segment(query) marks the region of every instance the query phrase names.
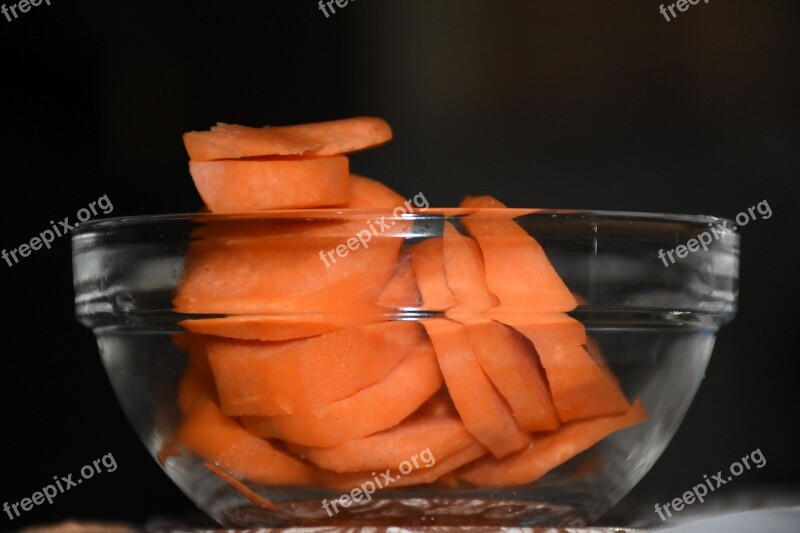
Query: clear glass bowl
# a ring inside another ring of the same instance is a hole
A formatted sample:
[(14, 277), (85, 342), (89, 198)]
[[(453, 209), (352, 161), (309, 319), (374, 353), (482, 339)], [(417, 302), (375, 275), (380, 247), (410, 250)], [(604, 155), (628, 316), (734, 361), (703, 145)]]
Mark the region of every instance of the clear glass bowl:
[[(233, 472), (225, 472), (175, 443), (175, 433), (183, 418), (177, 401), (179, 384), (187, 368), (186, 333), (180, 321), (237, 314), (276, 318), (285, 321), (313, 318), (342, 320), (357, 314), (364, 300), (356, 293), (338, 307), (314, 298), (295, 297), (291, 286), (262, 300), (249, 297), (250, 307), (235, 303), (257, 292), (258, 279), (272, 259), (231, 252), (232, 241), (267, 239), (277, 255), (286, 247), (312, 257), (302, 265), (312, 286), (318, 277), (338, 276), (371, 253), (364, 246), (354, 244), (343, 258), (335, 248), (380, 219), (386, 226), (379, 239), (405, 246), (442, 234), (445, 221), (456, 223), (470, 211), (459, 209), (432, 210), (395, 217), (390, 211), (304, 210), (237, 216), (202, 214), (129, 217), (88, 222), (72, 233), (76, 315), (82, 323), (94, 331), (106, 371), (126, 415), (152, 456), (197, 506), (226, 527), (241, 527), (320, 524), (580, 525), (590, 523), (628, 493), (656, 461), (679, 426), (704, 375), (718, 328), (734, 316), (737, 298), (739, 235), (719, 235), (703, 250), (686, 254), (673, 264), (659, 255), (684, 244), (722, 221), (714, 217), (605, 212), (538, 210), (481, 210), (480, 218), (507, 219), (512, 212), (517, 223), (540, 242), (553, 266), (581, 304), (569, 314), (585, 325), (587, 335), (597, 343), (628, 399), (640, 398), (649, 415), (645, 422), (612, 434), (528, 485), (484, 487), (451, 481), (379, 490), (368, 500), (331, 515), (321, 505), (343, 493), (320, 484), (305, 486), (280, 486), (251, 482)], [(206, 303), (181, 302), (182, 314), (174, 311), (174, 300), (187, 268), (187, 254), (210, 249), (231, 259), (239, 276), (217, 286), (209, 277)], [(443, 309), (410, 305), (384, 310), (382, 320), (422, 320), (442, 315)], [(325, 266), (322, 257), (339, 260), (338, 265)], [(379, 261), (370, 268), (394, 268)], [(309, 270), (312, 261), (319, 261), (319, 271)], [(305, 304), (282, 307), (291, 300)]]

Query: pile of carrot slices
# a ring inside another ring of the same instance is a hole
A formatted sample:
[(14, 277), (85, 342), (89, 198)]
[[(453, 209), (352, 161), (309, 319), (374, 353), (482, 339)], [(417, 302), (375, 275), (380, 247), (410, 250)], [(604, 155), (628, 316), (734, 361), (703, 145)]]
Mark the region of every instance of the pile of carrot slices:
[[(373, 221), (311, 218), (266, 226), (240, 220), (196, 229), (173, 305), (177, 313), (219, 314), (223, 317), (185, 320), (181, 344), (190, 361), (178, 388), (178, 405), (183, 417), (173, 440), (227, 475), (249, 482), (276, 485), (312, 485), (347, 490), (427, 449), (436, 462), (400, 478), (392, 487), (431, 483), (507, 486), (529, 484), (616, 431), (641, 423), (647, 416), (641, 401), (630, 402), (581, 323), (566, 314), (578, 305), (536, 240), (513, 219), (518, 214), (492, 197), (467, 197), (461, 204), (467, 215), (445, 221), (440, 235), (411, 242), (404, 237), (410, 224), (399, 220), (332, 265), (320, 262), (320, 254), (337, 247)], [(406, 199), (379, 182), (350, 174), (347, 154), (390, 141), (391, 129), (381, 118), (357, 118), (294, 126), (257, 128), (220, 124), (208, 131), (185, 133), (184, 139), (195, 184), (209, 211), (221, 214), (312, 208), (393, 209)], [(430, 317), (413, 321), (387, 320), (387, 312), (403, 308), (430, 311)]]

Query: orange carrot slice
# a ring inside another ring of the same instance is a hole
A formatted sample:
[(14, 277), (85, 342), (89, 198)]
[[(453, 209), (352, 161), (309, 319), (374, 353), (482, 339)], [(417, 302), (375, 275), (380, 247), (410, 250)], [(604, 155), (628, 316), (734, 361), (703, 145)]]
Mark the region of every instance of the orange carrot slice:
[(176, 432), (175, 441), (191, 451), (229, 472), (254, 482), (278, 485), (298, 485), (315, 483), (315, 472), (300, 460), (280, 450), (268, 442), (251, 435), (232, 419), (224, 415), (215, 403), (205, 400), (196, 403), (191, 409)]
[(410, 247), (411, 259), (411, 264), (422, 296), (423, 304), (421, 308), (427, 310), (445, 310), (455, 305), (456, 300), (448, 284), (444, 261), (443, 248), (443, 239), (439, 237), (434, 237), (415, 244)]
[(190, 161), (189, 166), (196, 188), (211, 212), (221, 214), (246, 213), (272, 209), (289, 209), (315, 207), (345, 203), (350, 199), (351, 190), (348, 160), (344, 155), (306, 160)]
[(581, 323), (566, 315), (557, 313), (524, 315), (520, 313), (508, 313), (492, 309), (492, 317), (513, 327), (532, 342), (538, 353), (546, 374), (554, 404), (561, 420), (565, 422), (578, 419), (625, 412), (629, 405), (616, 380), (610, 371), (599, 366), (583, 345), (586, 341), (585, 329)]
[(416, 309), (422, 304), (422, 299), (411, 262), (411, 253), (406, 249), (400, 253), (394, 273), (392, 277), (384, 288), (377, 300), (376, 304), (382, 307), (397, 309), (406, 308)]
[(400, 463), (413, 457), (419, 458), (420, 452), (424, 451), (423, 460), (430, 456), (435, 460), (443, 459), (472, 444), (478, 444), (457, 416), (414, 416), (389, 429), (358, 439), (345, 442), (330, 448), (293, 447), (291, 451), (325, 469), (340, 473), (383, 471), (387, 469), (397, 469)]
[(262, 497), (257, 493), (248, 487), (240, 481), (208, 461), (204, 461), (204, 466), (216, 476), (229, 485), (252, 503), (266, 509), (274, 510), (278, 508), (272, 502)]
[[(577, 304), (573, 296), (548, 260), (540, 244), (513, 220), (481, 216), (481, 211), (463, 217), (462, 222), (469, 232), (478, 242), (482, 251), (485, 265), (487, 283), (491, 292), (498, 297), (501, 305), (514, 309), (520, 309), (528, 312), (541, 311), (569, 311), (575, 308)], [(485, 207), (506, 207), (498, 201), (490, 197), (468, 197), (461, 203), (462, 207), (480, 208)]]
[(358, 209), (383, 208), (392, 209), (403, 206), (406, 200), (400, 195), (384, 184), (375, 180), (357, 175), (351, 173), (351, 196), (349, 201), (341, 207), (345, 208)]
[(536, 352), (527, 340), (521, 338), (511, 329), (494, 321), (485, 320), (471, 322), (466, 325), (473, 351), (481, 366), (494, 385), (509, 404), (512, 410), (514, 417), (521, 429), (528, 431), (555, 430), (560, 423), (549, 392)]
[(458, 303), (459, 310), (467, 309), (477, 311), (481, 311), (497, 305), (498, 301), (496, 297), (490, 293), (486, 284), (486, 275), (480, 249), (474, 239), (463, 235), (449, 222), (445, 222), (442, 242), (444, 263), (446, 272), (447, 282)]
[(205, 319), (190, 319), (179, 322), (181, 326), (194, 333), (246, 340), (280, 341), (317, 336), (339, 330), (380, 322), (383, 318), (383, 311), (377, 309), (373, 311), (366, 310), (350, 313), (337, 313), (310, 315), (259, 315), (233, 316)]
[[(371, 482), (379, 488), (388, 489), (432, 483), (450, 474), (460, 467), (479, 458), (487, 453), (486, 448), (479, 443), (473, 441), (470, 445), (442, 458), (424, 456), (427, 461), (417, 460), (416, 466), (407, 458), (390, 468), (388, 474), (386, 470), (345, 474), (334, 474), (322, 473), (321, 478), (323, 483), (330, 488), (346, 492), (350, 492), (355, 488), (363, 486), (367, 487), (366, 483)], [(452, 479), (443, 481), (452, 483)]]
[(197, 161), (224, 159), (237, 159), (246, 157), (284, 155), (325, 156), (352, 152), (385, 143), (392, 138), (391, 129), (384, 120), (372, 117), (355, 117), (324, 122), (284, 126), (258, 128), (220, 123), (209, 131), (194, 131), (185, 133), (183, 137), (185, 146), (190, 158)]
[(361, 438), (394, 426), (406, 418), (436, 392), (443, 382), (436, 361), (436, 357), (430, 344), (425, 340), (409, 355), (381, 382), (363, 389), (349, 397), (311, 411), (273, 417), (243, 417), (244, 426), (254, 435), (267, 438), (278, 438), (301, 445), (320, 447), (331, 447), (347, 441)]
[[(392, 234), (373, 235), (368, 247), (352, 251), (355, 257), (347, 257), (348, 249), (345, 243), (351, 233), (349, 227), (314, 225), (312, 230), (285, 231), (281, 236), (256, 237), (238, 236), (222, 237), (218, 229), (216, 237), (191, 242), (182, 279), (173, 302), (175, 310), (182, 313), (259, 314), (282, 314), (348, 311), (371, 308), (393, 273), (402, 239)], [(343, 257), (335, 255), (341, 246)]]
[(178, 385), (178, 396), (177, 401), (180, 412), (185, 415), (196, 402), (203, 400), (217, 402), (217, 396), (214, 382), (207, 356), (206, 345), (207, 338), (200, 335), (188, 334), (181, 334), (188, 360), (188, 365)]
[(510, 409), (495, 389), (474, 355), (466, 328), (462, 325), (446, 319), (423, 319), (423, 324), (433, 344), (440, 367), (448, 390), (456, 408), (467, 429), (487, 448), (496, 456), (502, 456), (525, 447), (530, 441), (529, 436), (520, 429), (513, 417)]
[(555, 432), (542, 434), (527, 448), (500, 459), (488, 457), (466, 467), (457, 474), (459, 478), (480, 486), (507, 486), (522, 485), (533, 482), (578, 454), (586, 450), (612, 433), (642, 423), (647, 417), (646, 410), (638, 398), (624, 414), (612, 415), (567, 423)]
[(318, 408), (352, 395), (366, 387), (378, 383), (397, 367), (403, 357), (415, 349), (424, 339), (419, 325), (412, 322), (387, 322), (337, 331), (316, 337), (280, 342), (247, 341), (214, 337), (209, 339), (207, 349), (223, 412), (229, 416), (266, 416), (283, 415)]

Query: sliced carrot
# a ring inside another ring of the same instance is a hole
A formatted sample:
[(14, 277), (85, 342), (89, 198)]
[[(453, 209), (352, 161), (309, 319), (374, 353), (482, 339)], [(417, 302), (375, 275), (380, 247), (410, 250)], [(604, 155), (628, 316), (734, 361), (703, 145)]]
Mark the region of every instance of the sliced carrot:
[(538, 351), (552, 352), (552, 351), (586, 344), (587, 340), (584, 324), (564, 313), (558, 313), (512, 312), (502, 306), (487, 311), (487, 316), (499, 322), (509, 325), (530, 339)]
[[(390, 480), (386, 479), (386, 472), (376, 471), (345, 474), (324, 474), (320, 477), (325, 485), (333, 489), (348, 492), (369, 482), (377, 485), (376, 480), (380, 483), (380, 487), (389, 489), (415, 485), (432, 483), (450, 474), (460, 467), (479, 458), (487, 453), (486, 448), (477, 442), (473, 442), (467, 446), (446, 457), (440, 458), (434, 457), (426, 462), (418, 460), (416, 467), (406, 456), (405, 461), (395, 465), (388, 475)], [(452, 479), (445, 478), (444, 482), (452, 484)]]
[(308, 446), (329, 447), (351, 440), (355, 440), (392, 427), (404, 420), (437, 391), (442, 384), (442, 380), (433, 349), (426, 340), (381, 382), (363, 389), (350, 397), (311, 411), (273, 417), (243, 417), (244, 426), (254, 435), (267, 438), (280, 438), (289, 442)]
[(473, 352), (465, 326), (446, 319), (436, 318), (422, 321), (434, 347), (436, 354), (448, 391), (465, 426), (478, 440), (496, 456), (500, 457), (524, 447), (530, 442), (529, 436), (519, 428), (513, 417), (510, 409), (498, 393), (482, 369)]
[(508, 327), (493, 321), (485, 320), (472, 322), (466, 325), (473, 351), (481, 366), (492, 382), (511, 407), (514, 417), (521, 429), (528, 431), (555, 430), (560, 423), (536, 353), (530, 343)]
[(506, 313), (492, 310), (495, 318), (513, 327), (532, 342), (538, 353), (546, 374), (553, 400), (560, 419), (565, 422), (578, 419), (625, 412), (630, 406), (611, 372), (599, 366), (583, 345), (586, 341), (585, 329), (581, 323), (566, 315), (555, 313), (536, 314)]
[[(485, 264), (487, 283), (491, 292), (498, 297), (501, 305), (530, 312), (540, 311), (569, 311), (575, 308), (577, 304), (573, 296), (550, 263), (541, 245), (513, 220), (500, 218), (494, 214), (490, 216), (482, 216), (482, 212), (478, 211), (462, 218), (462, 222), (472, 236), (476, 238), (482, 251)], [(505, 207), (500, 202), (488, 197), (467, 198), (460, 204), (464, 207), (478, 208)]]
[(406, 200), (401, 195), (382, 183), (372, 179), (353, 174), (351, 174), (351, 196), (349, 201), (341, 207), (357, 209), (383, 208), (392, 209), (403, 206)]
[(385, 143), (392, 138), (391, 129), (384, 120), (372, 117), (355, 117), (341, 120), (295, 125), (257, 128), (220, 123), (209, 131), (194, 131), (185, 133), (183, 138), (186, 149), (191, 159), (196, 160), (239, 159), (245, 157), (284, 155), (325, 156), (352, 152)]
[(378, 383), (397, 367), (403, 357), (425, 341), (420, 326), (413, 322), (401, 321), (382, 323), (342, 330), (311, 338), (277, 342), (248, 341), (213, 337), (208, 341), (207, 349), (223, 412), (229, 416), (270, 416), (290, 414), (319, 408), (352, 395), (369, 386)]
[(298, 459), (280, 450), (268, 442), (253, 436), (246, 431), (232, 419), (224, 415), (215, 403), (205, 400), (194, 404), (176, 432), (175, 442), (229, 472), (253, 482), (278, 485), (301, 485), (314, 483), (315, 477), (313, 469)]
[(193, 333), (247, 340), (280, 341), (317, 336), (339, 330), (380, 322), (383, 318), (383, 309), (367, 310), (359, 309), (359, 312), (304, 315), (250, 315), (203, 319), (188, 319), (178, 323)]
[(300, 456), (325, 469), (340, 473), (383, 471), (387, 469), (397, 469), (402, 462), (413, 457), (420, 459), (420, 452), (424, 451), (423, 460), (430, 456), (435, 460), (443, 459), (472, 444), (479, 444), (467, 430), (456, 414), (449, 416), (414, 416), (389, 429), (358, 439), (342, 443), (336, 446), (327, 448), (297, 447), (291, 449)]
[(443, 239), (439, 237), (433, 237), (417, 243), (410, 247), (412, 267), (422, 296), (423, 304), (421, 308), (425, 310), (445, 310), (455, 305), (456, 300), (448, 284), (444, 261), (443, 248)]
[(216, 476), (229, 485), (252, 503), (266, 509), (278, 509), (271, 501), (264, 498), (241, 482), (212, 463), (204, 460), (204, 466)]
[(415, 414), (419, 416), (458, 416), (457, 410), (456, 410), (452, 400), (447, 391), (446, 387), (442, 387), (439, 391), (430, 398), (419, 408)]
[(203, 400), (217, 401), (216, 389), (208, 360), (206, 347), (207, 337), (184, 332), (181, 336), (188, 360), (188, 365), (178, 385), (178, 394), (177, 403), (181, 413), (186, 414), (196, 402)]
[(486, 276), (480, 248), (474, 239), (464, 236), (449, 222), (445, 222), (442, 242), (444, 263), (446, 272), (447, 282), (455, 297), (459, 310), (466, 309), (476, 311), (485, 310), (498, 304), (497, 298), (489, 292), (486, 282)]
[(410, 308), (415, 309), (422, 305), (422, 299), (411, 262), (411, 254), (407, 249), (400, 252), (394, 274), (382, 291), (376, 302), (379, 306), (393, 309)]
[(290, 209), (314, 207), (346, 203), (350, 198), (351, 191), (348, 159), (344, 156), (329, 157), (303, 160), (254, 160), (190, 161), (189, 166), (196, 188), (211, 212), (221, 214), (247, 213), (273, 209)]
[[(347, 257), (346, 234), (339, 233), (350, 228), (336, 225), (331, 228), (315, 225), (313, 233), (302, 229), (294, 233), (288, 229), (279, 237), (222, 237), (193, 241), (190, 246), (182, 279), (173, 302), (174, 310), (183, 313), (258, 314), (307, 314), (370, 309), (393, 273), (402, 238), (391, 234), (373, 236), (368, 248), (353, 250), (354, 257)], [(337, 262), (333, 263), (337, 256), (332, 250), (344, 249)]]
[(529, 447), (501, 459), (486, 457), (460, 471), (458, 477), (475, 485), (484, 486), (507, 486), (522, 485), (533, 482), (578, 454), (584, 451), (614, 432), (639, 424), (647, 418), (646, 410), (638, 398), (629, 409), (622, 414), (605, 416), (568, 423), (552, 433), (541, 434)]

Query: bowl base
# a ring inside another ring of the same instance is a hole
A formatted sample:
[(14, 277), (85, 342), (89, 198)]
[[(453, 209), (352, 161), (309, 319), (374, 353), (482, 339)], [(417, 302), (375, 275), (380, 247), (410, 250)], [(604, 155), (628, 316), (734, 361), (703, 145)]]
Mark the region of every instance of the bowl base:
[(259, 509), (249, 505), (230, 507), (218, 516), (220, 523), (242, 527), (331, 527), (342, 528), (366, 526), (380, 528), (391, 526), (408, 527), (493, 527), (544, 526), (557, 524), (561, 527), (586, 525), (586, 517), (580, 510), (570, 506), (530, 501), (484, 498), (380, 498), (348, 508), (337, 506), (338, 512), (329, 503), (327, 511), (318, 499), (285, 501), (277, 504), (277, 509)]

